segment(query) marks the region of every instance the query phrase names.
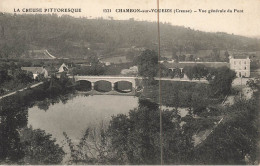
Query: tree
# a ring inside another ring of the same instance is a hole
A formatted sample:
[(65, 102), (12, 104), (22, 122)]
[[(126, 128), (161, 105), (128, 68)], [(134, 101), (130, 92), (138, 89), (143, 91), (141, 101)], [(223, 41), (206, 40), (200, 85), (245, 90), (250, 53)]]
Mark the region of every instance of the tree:
[(50, 134), (46, 134), (43, 130), (38, 129), (34, 130), (30, 127), (31, 128), (26, 128), (21, 131), (21, 142), (23, 146), (23, 150), (25, 154), (25, 156), (23, 159), (23, 163), (36, 165), (37, 164), (60, 164), (65, 154), (63, 150), (59, 145), (55, 143), (56, 139), (52, 140)]
[(135, 55), (134, 51), (128, 51), (126, 55), (126, 59), (130, 61), (133, 61), (135, 56)]
[[(160, 76), (162, 77), (166, 77), (173, 73), (173, 72), (168, 69), (165, 65), (161, 64), (159, 64), (160, 68), (160, 72), (161, 72)], [(158, 74), (159, 74), (159, 73), (158, 72)]]
[(7, 97), (0, 100), (0, 114), (1, 118), (0, 129), (0, 162), (3, 161), (6, 163), (10, 162), (11, 163), (16, 163), (21, 159), (24, 157), (23, 147), (20, 141), (20, 135), (18, 131), (23, 127), (27, 125), (27, 120), (28, 112), (24, 111), (24, 106), (25, 102), (23, 98), (22, 98), (17, 95), (13, 95)]
[(9, 77), (6, 70), (1, 70), (0, 73), (0, 80), (1, 80), (0, 84), (4, 83), (4, 82), (9, 80)]
[(46, 79), (44, 76), (44, 74), (39, 74), (36, 78), (36, 80), (42, 82), (40, 81), (45, 81)]
[[(130, 111), (129, 116), (123, 115), (118, 115), (111, 120), (108, 131), (112, 146), (113, 150), (116, 154), (116, 158), (120, 161), (131, 164), (160, 164), (160, 122), (158, 105), (147, 100), (140, 100), (138, 108)], [(180, 121), (180, 117), (175, 109), (175, 111), (166, 110), (162, 112), (163, 137), (163, 141), (164, 159), (165, 164), (176, 164), (185, 163), (189, 161), (188, 156), (190, 156), (190, 150), (193, 144), (188, 140), (191, 140), (187, 134), (182, 132), (179, 125)]]
[(209, 73), (207, 77), (207, 81), (208, 80), (212, 90), (215, 96), (216, 95), (226, 95), (231, 93), (232, 83), (236, 76), (236, 73), (232, 70), (231, 70), (227, 67), (222, 67), (220, 68), (211, 68)]
[(256, 160), (257, 156), (256, 151), (259, 137), (257, 132), (258, 110), (259, 103), (259, 99), (254, 99), (250, 101), (240, 101), (236, 103), (232, 106), (225, 109), (225, 112), (229, 114), (223, 120), (223, 122), (218, 125), (208, 137), (203, 144), (194, 150), (195, 157), (193, 161), (195, 161), (194, 164), (203, 164), (232, 165), (245, 165), (245, 156), (248, 155), (252, 158), (251, 165)]
[(185, 61), (186, 57), (186, 55), (179, 55), (179, 56), (178, 60), (181, 61)]
[(193, 67), (191, 66), (185, 66), (183, 70), (184, 72), (191, 81), (194, 77), (194, 74)]
[(55, 96), (56, 94), (60, 94), (63, 90), (61, 85), (60, 84), (59, 80), (58, 79), (55, 75), (51, 75), (51, 78), (49, 82), (49, 88), (48, 86), (47, 91), (51, 96)]
[(257, 83), (258, 83), (257, 79), (256, 81), (252, 79), (249, 79), (246, 83), (246, 85), (252, 89), (252, 90), (256, 90), (258, 88)]
[(214, 48), (212, 51), (211, 55), (214, 57), (212, 57), (214, 61), (219, 61), (220, 59), (220, 50), (218, 48)]
[(172, 50), (172, 59), (176, 61), (174, 62), (178, 62), (179, 61), (179, 57), (177, 55), (178, 50), (174, 47)]
[[(111, 144), (106, 131), (107, 127), (103, 122), (97, 127), (95, 127), (86, 129), (84, 134), (77, 145), (74, 144), (65, 132), (63, 134), (65, 137), (66, 143), (68, 144), (70, 151), (70, 157), (69, 164), (119, 164), (117, 163), (118, 157), (116, 160), (114, 153), (111, 148)], [(119, 162), (123, 164), (123, 161)]]
[(157, 75), (158, 67), (158, 57), (156, 52), (148, 49), (144, 51), (143, 51), (141, 55), (137, 57), (136, 62), (135, 62), (138, 66), (138, 72), (140, 76), (145, 77), (149, 77), (147, 78), (152, 79)]
[(93, 55), (88, 58), (88, 59), (90, 63), (90, 65), (91, 65), (88, 73), (91, 75), (102, 75), (104, 72), (104, 68), (103, 66), (96, 55)]
[(203, 65), (197, 65), (193, 67), (192, 72), (193, 70), (193, 75), (195, 76), (192, 76), (196, 79), (200, 80), (202, 78), (207, 76), (208, 74), (208, 69)]
[(224, 62), (225, 60), (225, 62), (229, 62), (229, 56), (230, 56), (227, 50), (226, 50), (224, 54), (225, 58)]
[(195, 60), (194, 55), (191, 54), (189, 57), (189, 61), (194, 61)]
[(33, 74), (31, 72), (27, 73), (27, 72), (20, 69), (19, 69), (15, 71), (14, 76), (15, 81), (25, 84), (31, 83), (33, 80)]
[(73, 85), (72, 84), (72, 83), (67, 75), (66, 71), (65, 73), (64, 71), (63, 74), (62, 72), (59, 80), (60, 84), (64, 90), (66, 87)]

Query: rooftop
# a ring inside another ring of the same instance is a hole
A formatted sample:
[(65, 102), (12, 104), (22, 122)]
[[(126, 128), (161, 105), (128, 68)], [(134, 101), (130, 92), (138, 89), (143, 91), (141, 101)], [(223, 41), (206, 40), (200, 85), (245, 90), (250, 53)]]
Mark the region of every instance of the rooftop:
[(21, 67), (21, 69), (26, 71), (31, 72), (34, 74), (38, 74), (43, 72), (44, 68), (42, 67)]
[(162, 63), (168, 68), (184, 68), (186, 66), (190, 66), (203, 65), (207, 67), (211, 67), (216, 68), (222, 67), (224, 66), (229, 67), (229, 63), (225, 62), (180, 62), (178, 63)]
[(236, 55), (234, 56), (230, 56), (234, 59), (246, 59), (250, 57), (247, 55)]

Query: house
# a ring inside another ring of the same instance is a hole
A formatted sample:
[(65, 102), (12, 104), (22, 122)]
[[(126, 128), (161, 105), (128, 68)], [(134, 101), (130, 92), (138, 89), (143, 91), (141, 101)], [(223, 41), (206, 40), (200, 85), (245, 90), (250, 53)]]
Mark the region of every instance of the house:
[(43, 74), (44, 78), (47, 78), (48, 76), (48, 71), (44, 68), (46, 67), (21, 67), (21, 71), (22, 70), (29, 72), (32, 72), (33, 73), (33, 77), (35, 80), (37, 76), (41, 74)]
[(60, 73), (64, 72), (68, 72), (69, 70), (68, 66), (64, 63), (59, 67), (58, 73), (59, 72)]
[(170, 63), (166, 63), (164, 64), (168, 69), (173, 71), (174, 69), (178, 68), (182, 70), (185, 66), (190, 66), (203, 65), (207, 67), (211, 67), (215, 68), (224, 67), (224, 66), (229, 67), (229, 63), (225, 62), (193, 62), (186, 61), (177, 63), (176, 62)]
[(239, 77), (250, 77), (250, 61), (249, 57), (244, 57), (238, 56), (234, 58), (233, 56), (230, 56), (229, 60), (229, 64), (228, 62), (193, 62), (185, 61), (177, 63), (170, 61), (163, 64), (168, 68), (168, 69), (172, 71), (177, 68), (181, 69), (181, 73), (185, 66), (193, 66), (201, 64), (207, 67), (212, 67), (217, 68), (226, 66), (227, 67), (236, 72), (236, 76)]
[[(207, 67), (215, 68), (224, 67), (224, 66), (229, 67), (229, 63), (225, 62), (198, 62), (188, 61), (185, 61), (181, 62), (177, 62), (179, 63), (173, 62), (169, 63), (168, 61), (168, 63), (164, 63), (165, 67), (166, 67), (170, 70), (173, 71), (178, 68), (179, 69), (181, 70), (181, 73), (183, 73), (183, 70), (185, 66), (190, 66), (192, 67), (198, 65), (203, 65)], [(188, 78), (187, 77), (184, 73), (184, 78)]]
[(229, 63), (230, 61), (230, 69), (235, 71), (236, 72), (236, 76), (239, 77), (250, 77), (250, 61), (249, 57), (236, 57), (230, 56)]

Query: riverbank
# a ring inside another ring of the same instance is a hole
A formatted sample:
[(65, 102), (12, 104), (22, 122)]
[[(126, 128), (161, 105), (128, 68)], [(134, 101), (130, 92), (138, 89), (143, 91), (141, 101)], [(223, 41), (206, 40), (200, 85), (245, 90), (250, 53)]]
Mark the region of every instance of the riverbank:
[(6, 94), (2, 96), (0, 96), (0, 101), (3, 97), (4, 98), (8, 96), (10, 96), (17, 93), (18, 91), (21, 92), (27, 89), (36, 87), (44, 83), (42, 82), (37, 83), (33, 84), (21, 89), (17, 90), (14, 91)]

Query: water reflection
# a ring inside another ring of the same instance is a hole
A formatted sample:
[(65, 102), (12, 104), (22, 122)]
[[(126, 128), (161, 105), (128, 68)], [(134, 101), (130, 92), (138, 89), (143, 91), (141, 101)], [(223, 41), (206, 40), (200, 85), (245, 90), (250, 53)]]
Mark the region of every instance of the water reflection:
[[(56, 139), (59, 145), (63, 147), (65, 138), (62, 132), (65, 132), (74, 143), (77, 143), (82, 137), (87, 128), (95, 128), (102, 122), (107, 123), (111, 120), (111, 116), (121, 114), (129, 115), (129, 110), (132, 110), (137, 107), (140, 108), (147, 107), (147, 113), (155, 109), (154, 104), (147, 102), (141, 104), (137, 97), (131, 96), (100, 95), (90, 96), (75, 94), (69, 94), (50, 98), (46, 98), (43, 100), (37, 100), (28, 104), (29, 106), (20, 107), (20, 105), (25, 103), (26, 99), (18, 97), (16, 101), (21, 104), (13, 105), (9, 105), (6, 109), (3, 104), (3, 109), (5, 113), (8, 113), (8, 116), (2, 116), (1, 119), (0, 131), (3, 138), (10, 138), (1, 140), (6, 140), (6, 144), (10, 144), (10, 146), (6, 146), (10, 152), (15, 157), (19, 156), (18, 153), (21, 153), (16, 149), (24, 149), (19, 147), (23, 146), (31, 141), (29, 136), (26, 137), (22, 136), (22, 143), (20, 146), (19, 132), (21, 135), (21, 131), (29, 131), (33, 134), (40, 131), (33, 131), (33, 129), (41, 129), (41, 132), (45, 133), (49, 140), (48, 134), (52, 134), (52, 138)], [(179, 110), (180, 117), (184, 117), (188, 112), (184, 110)], [(68, 148), (65, 144), (63, 148), (64, 152), (68, 152)], [(5, 104), (15, 100), (11, 97), (8, 101), (4, 101)], [(168, 107), (163, 107), (163, 109), (171, 110), (174, 108)], [(13, 142), (17, 143), (13, 149), (9, 147), (13, 147)], [(22, 128), (27, 125), (33, 128)], [(65, 163), (67, 159), (65, 155), (63, 163)], [(144, 119), (145, 119), (150, 116), (145, 114)], [(23, 158), (23, 152), (18, 159)], [(12, 111), (7, 109), (9, 106)], [(26, 155), (30, 153), (26, 151)], [(28, 109), (28, 115), (26, 114)], [(41, 135), (45, 137), (45, 134)], [(28, 124), (27, 121), (27, 116), (28, 118)], [(17, 159), (11, 159), (14, 160), (19, 160)], [(16, 125), (9, 125), (14, 124)]]
[[(51, 105), (50, 105), (48, 101), (44, 101), (36, 106), (33, 107), (28, 110), (28, 125), (35, 129), (39, 128), (50, 134), (57, 139), (57, 143), (62, 144), (62, 140), (64, 140), (63, 132), (66, 132), (71, 139), (75, 141), (79, 140), (86, 128), (98, 125), (101, 121), (108, 122), (111, 118), (112, 115), (116, 115), (120, 113), (127, 114), (129, 110), (138, 107), (138, 98), (131, 96), (120, 96), (104, 95), (88, 96), (78, 95), (70, 98), (73, 99), (67, 100), (65, 105), (61, 102)], [(40, 109), (48, 110), (46, 112)]]

